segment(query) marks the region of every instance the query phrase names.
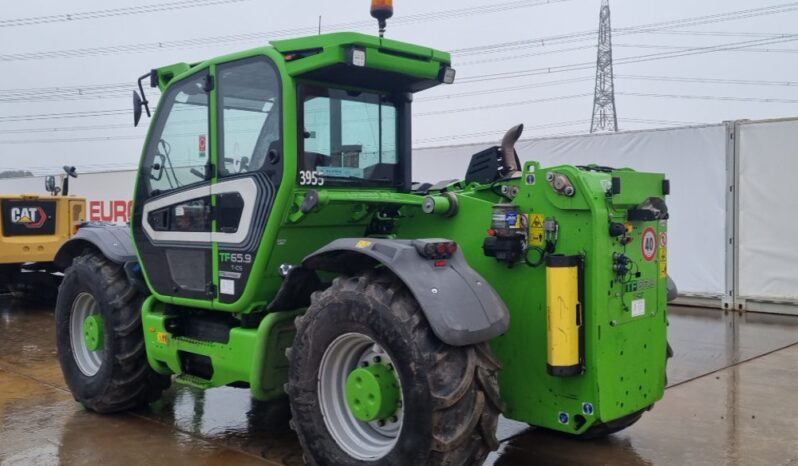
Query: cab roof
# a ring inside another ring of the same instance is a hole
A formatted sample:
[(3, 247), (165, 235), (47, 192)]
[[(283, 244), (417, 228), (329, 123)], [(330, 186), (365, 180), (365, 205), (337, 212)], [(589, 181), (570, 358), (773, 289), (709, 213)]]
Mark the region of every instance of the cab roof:
[[(451, 58), (449, 53), (417, 45), (360, 33), (339, 32), (270, 42), (271, 48), (282, 56), (287, 73), (293, 77), (345, 86), (386, 89), (397, 92), (417, 92), (441, 84), (445, 71), (450, 67)], [(157, 83), (162, 90), (176, 77), (207, 62), (192, 64), (180, 63), (156, 69)], [(241, 58), (241, 52), (224, 57), (211, 60), (217, 62)], [(359, 58), (365, 56), (365, 63), (352, 59), (355, 53)], [(250, 51), (252, 55), (262, 52), (261, 48)]]

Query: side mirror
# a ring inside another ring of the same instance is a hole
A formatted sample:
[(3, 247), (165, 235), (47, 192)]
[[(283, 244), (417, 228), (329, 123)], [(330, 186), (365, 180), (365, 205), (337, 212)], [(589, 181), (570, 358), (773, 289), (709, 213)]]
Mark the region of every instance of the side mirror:
[(45, 178), (45, 189), (54, 196), (57, 195), (60, 190), (60, 189), (56, 187), (56, 184), (55, 177), (51, 175), (50, 175)]
[(138, 122), (139, 123), (142, 116), (142, 112), (143, 102), (137, 91), (133, 90), (133, 102), (134, 122), (134, 126), (138, 126)]

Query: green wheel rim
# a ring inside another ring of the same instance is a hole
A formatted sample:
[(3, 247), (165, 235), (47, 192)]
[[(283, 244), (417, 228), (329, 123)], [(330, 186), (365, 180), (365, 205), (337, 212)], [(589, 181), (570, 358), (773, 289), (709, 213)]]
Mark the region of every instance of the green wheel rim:
[[(319, 407), (327, 429), (339, 447), (350, 456), (360, 461), (376, 461), (387, 455), (397, 443), (403, 426), (404, 413), (401, 377), (396, 373), (391, 356), (372, 337), (356, 332), (339, 335), (326, 349), (320, 364), (317, 387)], [(364, 396), (367, 401), (369, 393), (374, 395), (374, 408), (367, 411), (352, 409), (356, 397)], [(368, 379), (375, 383), (378, 388), (367, 389), (362, 383)], [(349, 386), (356, 383), (359, 374), (361, 387)]]
[(346, 386), (347, 402), (351, 411), (358, 420), (365, 422), (370, 422), (389, 419), (397, 410), (400, 397), (398, 381), (393, 371), (385, 364), (374, 364), (364, 367), (358, 368), (349, 375)]
[(103, 338), (103, 318), (98, 314), (92, 314), (85, 319), (83, 324), (84, 336), (86, 347), (89, 351), (96, 351), (99, 349), (103, 348), (104, 343)]

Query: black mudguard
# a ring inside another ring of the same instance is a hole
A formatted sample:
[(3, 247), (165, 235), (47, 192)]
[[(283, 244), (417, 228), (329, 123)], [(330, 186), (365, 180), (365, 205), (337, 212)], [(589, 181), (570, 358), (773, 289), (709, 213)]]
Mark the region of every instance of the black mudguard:
[(443, 266), (436, 266), (434, 261), (420, 256), (412, 241), (368, 238), (345, 238), (336, 240), (304, 259), (302, 267), (307, 269), (349, 274), (354, 274), (379, 265), (385, 266), (401, 279), (419, 303), (436, 336), (449, 345), (462, 346), (485, 342), (506, 332), (509, 326), (509, 313), (505, 304), (489, 283), (468, 265), (461, 251), (457, 251)]
[(121, 265), (138, 262), (128, 226), (103, 223), (87, 223), (78, 230), (77, 234), (63, 244), (57, 253), (54, 261), (57, 266), (63, 270), (70, 266), (74, 258), (81, 254), (87, 247), (97, 249), (111, 262)]

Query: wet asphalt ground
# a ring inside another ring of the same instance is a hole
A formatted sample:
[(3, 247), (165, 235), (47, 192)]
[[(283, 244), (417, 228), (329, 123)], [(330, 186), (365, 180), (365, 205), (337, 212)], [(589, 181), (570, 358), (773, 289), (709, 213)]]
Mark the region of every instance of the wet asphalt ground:
[[(539, 431), (512, 421), (503, 420), (498, 431), (502, 448), (491, 456), (487, 464), (507, 466), (516, 465), (798, 465), (798, 317), (727, 313), (716, 310), (674, 307), (670, 311), (670, 341), (676, 353), (669, 366), (670, 385), (663, 399), (632, 428), (600, 441), (582, 442)], [(254, 403), (244, 389), (220, 388), (204, 392), (175, 384), (162, 400), (139, 412), (109, 416), (93, 415), (74, 402), (62, 378), (56, 355), (52, 309), (26, 305), (22, 302), (0, 296), (0, 465), (38, 465), (61, 464), (115, 465), (147, 464), (190, 465), (303, 465), (299, 444), (284, 422), (286, 405)]]

